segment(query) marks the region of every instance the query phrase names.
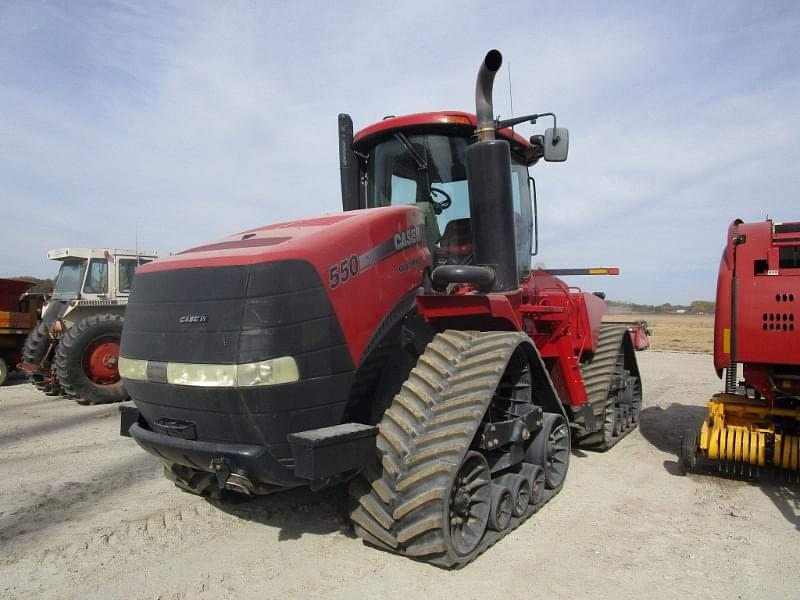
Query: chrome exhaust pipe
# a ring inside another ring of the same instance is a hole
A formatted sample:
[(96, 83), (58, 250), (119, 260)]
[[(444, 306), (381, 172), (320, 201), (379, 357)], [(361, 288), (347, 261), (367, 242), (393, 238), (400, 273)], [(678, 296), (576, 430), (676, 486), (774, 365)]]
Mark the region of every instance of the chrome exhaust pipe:
[(502, 64), (502, 55), (497, 49), (492, 49), (486, 55), (479, 71), (476, 83), (476, 103), (477, 133), (479, 141), (486, 141), (495, 139), (495, 124), (492, 98), (493, 84), (495, 76)]

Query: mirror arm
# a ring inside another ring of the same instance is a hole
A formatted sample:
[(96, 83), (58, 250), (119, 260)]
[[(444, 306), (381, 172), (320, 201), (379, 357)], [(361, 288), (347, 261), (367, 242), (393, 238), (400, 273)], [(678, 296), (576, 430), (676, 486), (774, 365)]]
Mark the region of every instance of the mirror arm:
[(508, 128), (527, 121), (535, 125), (537, 118), (542, 115), (532, 114), (503, 120), (497, 119), (495, 122), (495, 129), (501, 129)]
[[(531, 124), (536, 124), (538, 119), (542, 117), (552, 117), (554, 121), (553, 127), (557, 129), (556, 113), (548, 112), (544, 113), (527, 115), (509, 119), (501, 120), (496, 120), (495, 123), (496, 129), (502, 129), (515, 126), (516, 125), (527, 121)], [(556, 136), (553, 139), (554, 145), (558, 143), (560, 137)]]

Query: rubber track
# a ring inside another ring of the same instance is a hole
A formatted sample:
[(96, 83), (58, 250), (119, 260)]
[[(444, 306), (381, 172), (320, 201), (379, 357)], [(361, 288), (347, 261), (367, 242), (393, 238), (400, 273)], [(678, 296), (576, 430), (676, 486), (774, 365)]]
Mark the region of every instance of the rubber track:
[[(601, 325), (597, 349), (591, 362), (580, 366), (589, 401), (592, 406), (596, 421), (604, 424), (605, 414), (612, 379), (624, 338), (628, 333), (628, 324), (616, 324), (606, 323)], [(635, 421), (629, 428), (622, 430), (618, 436), (614, 436), (609, 444), (597, 440), (597, 435), (590, 435), (579, 443), (580, 447), (585, 448), (604, 450), (610, 449), (629, 433), (637, 427)], [(603, 435), (602, 429), (598, 434)]]
[(367, 542), (384, 549), (446, 567), (463, 566), (534, 513), (559, 490), (547, 490), (544, 500), (521, 517), (513, 519), (511, 527), (501, 533), (488, 531), (477, 548), (467, 556), (459, 556), (450, 548), (448, 512), (449, 493), (457, 471), (477, 432), (497, 386), (514, 351), (522, 344), (530, 344), (530, 338), (523, 333), (446, 331), (437, 335), (422, 354), (379, 424), (377, 443), (379, 459), (351, 484), (350, 493), (355, 501), (351, 516), (356, 533)]

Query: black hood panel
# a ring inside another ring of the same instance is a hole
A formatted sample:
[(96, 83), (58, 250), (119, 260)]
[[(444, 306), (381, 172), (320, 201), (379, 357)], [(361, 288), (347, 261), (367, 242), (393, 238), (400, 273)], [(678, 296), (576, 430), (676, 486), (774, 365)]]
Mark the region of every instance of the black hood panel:
[(126, 314), (121, 350), (122, 356), (153, 361), (232, 364), (252, 362), (287, 355), (296, 357), (302, 377), (325, 375), (354, 369), (339, 322), (316, 270), (306, 261), (291, 260), (255, 265), (185, 269), (136, 274)]

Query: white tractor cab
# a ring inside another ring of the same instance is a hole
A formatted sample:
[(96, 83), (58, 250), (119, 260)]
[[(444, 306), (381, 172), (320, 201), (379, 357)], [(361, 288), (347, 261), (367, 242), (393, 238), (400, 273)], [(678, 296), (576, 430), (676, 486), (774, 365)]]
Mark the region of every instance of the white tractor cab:
[(127, 397), (118, 373), (117, 365), (124, 313), (136, 268), (157, 258), (159, 253), (152, 251), (138, 251), (107, 248), (63, 248), (48, 252), (48, 259), (61, 262), (51, 299), (42, 310), (42, 320), (27, 338), (20, 368), (28, 373), (34, 385), (49, 395), (64, 395), (76, 398), (81, 404), (95, 404), (120, 401)]

